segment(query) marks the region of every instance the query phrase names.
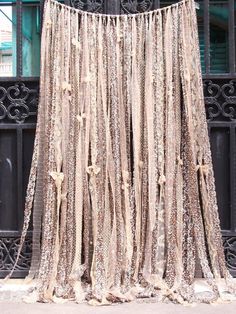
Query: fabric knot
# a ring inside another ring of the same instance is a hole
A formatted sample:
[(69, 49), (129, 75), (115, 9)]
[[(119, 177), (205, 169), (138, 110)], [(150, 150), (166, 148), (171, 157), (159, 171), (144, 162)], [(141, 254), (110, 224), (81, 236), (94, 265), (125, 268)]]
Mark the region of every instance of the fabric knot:
[(69, 82), (64, 81), (62, 84), (62, 87), (63, 91), (67, 91), (66, 90), (70, 92), (71, 90), (71, 84), (67, 83)]
[(80, 42), (75, 38), (73, 38), (72, 41), (72, 46), (73, 44), (76, 48), (80, 49)]
[(62, 172), (57, 172), (53, 171), (49, 173), (50, 175), (53, 179), (54, 180), (57, 187), (60, 186), (64, 179), (64, 173)]
[(76, 117), (78, 121), (81, 125), (83, 125), (83, 121), (86, 117), (86, 114), (85, 113), (81, 113), (81, 115), (77, 115)]
[(118, 43), (121, 42), (121, 41), (123, 37), (123, 35), (119, 33), (117, 35), (117, 41)]
[(130, 185), (128, 184), (130, 183), (124, 183), (122, 186), (122, 190), (128, 189)]
[(177, 158), (177, 160), (178, 164), (182, 166), (183, 165), (183, 161), (180, 157), (179, 155)]
[(86, 265), (84, 264), (81, 265), (71, 273), (70, 278), (70, 279), (75, 280), (80, 280), (84, 273), (86, 269)]
[(206, 164), (198, 164), (196, 167), (196, 171), (200, 170), (203, 174), (207, 175), (209, 170), (209, 166)]
[(153, 83), (155, 78), (155, 75), (151, 75), (150, 80), (151, 83)]
[(161, 175), (159, 178), (158, 183), (159, 185), (163, 185), (166, 181), (166, 179), (165, 175)]
[(123, 190), (127, 188), (129, 188), (129, 186), (130, 186), (128, 182), (129, 182), (129, 172), (125, 170), (123, 172), (123, 178), (124, 182), (122, 186), (122, 188)]
[(83, 82), (88, 83), (91, 81), (91, 76), (92, 75), (88, 74), (83, 78)]
[(100, 171), (101, 170), (100, 167), (99, 167), (95, 165), (90, 165), (92, 166), (88, 166), (86, 170), (88, 174), (90, 174), (92, 176), (97, 175)]
[(144, 165), (143, 161), (140, 160), (138, 164), (140, 168), (143, 168), (143, 163)]
[(51, 28), (52, 22), (49, 18), (46, 22), (46, 25), (47, 29)]
[(61, 194), (61, 198), (64, 202), (67, 198), (67, 192)]

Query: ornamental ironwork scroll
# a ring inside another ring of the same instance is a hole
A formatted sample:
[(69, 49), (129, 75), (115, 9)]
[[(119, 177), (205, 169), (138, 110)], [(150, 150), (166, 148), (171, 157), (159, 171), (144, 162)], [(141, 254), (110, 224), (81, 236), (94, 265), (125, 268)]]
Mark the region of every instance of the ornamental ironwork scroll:
[(204, 92), (206, 109), (207, 119), (210, 121), (220, 120), (227, 121), (236, 121), (236, 80), (233, 79), (229, 81), (221, 79), (223, 80), (204, 80)]
[(21, 124), (25, 122), (36, 122), (37, 109), (38, 103), (38, 85), (31, 82), (27, 84), (29, 85), (28, 87), (26, 83), (19, 82), (11, 85), (9, 85), (6, 83), (0, 87), (0, 123), (16, 123)]
[[(5, 271), (10, 270), (13, 268), (14, 262), (15, 262), (18, 250), (20, 241), (20, 238), (10, 237), (4, 237), (0, 238), (0, 271)], [(16, 271), (26, 271), (29, 269), (31, 261), (32, 243), (32, 242), (31, 238), (27, 238), (25, 242), (22, 250), (20, 256), (19, 261), (16, 267)]]
[(91, 12), (102, 12), (103, 10), (104, 4), (104, 0), (70, 0), (70, 5), (75, 8)]
[(226, 259), (227, 267), (236, 274), (236, 236), (231, 236), (233, 237), (225, 237), (224, 240), (224, 248)]
[(136, 13), (148, 11), (152, 9), (153, 7), (153, 0), (122, 0), (121, 3), (121, 9), (122, 13)]

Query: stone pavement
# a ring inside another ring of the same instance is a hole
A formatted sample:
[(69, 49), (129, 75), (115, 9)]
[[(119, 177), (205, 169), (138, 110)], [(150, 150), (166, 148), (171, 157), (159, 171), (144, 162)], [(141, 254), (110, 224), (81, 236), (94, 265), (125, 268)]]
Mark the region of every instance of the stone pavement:
[(0, 304), (0, 314), (37, 314), (41, 313), (60, 314), (130, 314), (177, 314), (236, 314), (236, 302), (228, 304), (211, 305), (205, 304), (200, 304), (193, 307), (185, 307), (181, 305), (176, 304), (152, 303), (141, 303), (135, 302), (116, 305), (99, 307), (95, 307), (85, 304), (77, 304), (70, 302), (62, 304), (41, 304), (43, 303), (30, 304), (2, 301)]

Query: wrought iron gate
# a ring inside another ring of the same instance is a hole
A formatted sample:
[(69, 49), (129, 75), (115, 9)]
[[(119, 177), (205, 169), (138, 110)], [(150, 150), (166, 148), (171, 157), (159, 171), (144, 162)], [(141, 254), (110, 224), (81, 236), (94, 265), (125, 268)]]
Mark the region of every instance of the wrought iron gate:
[[(197, 1), (199, 5), (198, 14), (200, 46), (206, 108), (215, 174), (218, 203), (227, 264), (232, 274), (236, 277), (236, 83), (235, 60), (235, 0), (205, 0)], [(39, 8), (43, 6), (44, 1), (30, 0), (17, 0), (13, 1), (3, 0), (0, 4), (0, 10), (6, 4), (11, 6), (14, 11), (14, 18), (12, 22), (14, 32), (15, 50), (15, 67), (10, 76), (1, 77), (1, 58), (0, 62), (0, 277), (5, 276), (12, 267), (16, 257), (23, 217), (23, 207), (32, 154), (37, 111), (39, 79), (35, 73), (27, 64), (27, 55), (24, 48), (24, 16), (30, 16), (39, 17)], [(66, 4), (88, 11), (115, 14), (137, 13), (165, 6), (177, 1), (141, 0), (65, 0)], [(22, 277), (26, 275), (30, 266), (31, 248), (31, 237), (29, 233), (17, 267), (14, 273), (14, 277)], [(30, 6), (32, 13), (24, 15)], [(30, 46), (36, 46), (36, 42)]]

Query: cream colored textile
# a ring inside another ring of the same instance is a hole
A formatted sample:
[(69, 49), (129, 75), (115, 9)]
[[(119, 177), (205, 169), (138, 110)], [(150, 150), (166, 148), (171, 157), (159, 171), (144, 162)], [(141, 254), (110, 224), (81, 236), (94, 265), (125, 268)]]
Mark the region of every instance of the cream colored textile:
[[(218, 278), (225, 278), (229, 292), (235, 293), (235, 288), (225, 265), (216, 199), (214, 179), (203, 97), (194, 0), (185, 0), (168, 7), (145, 13), (115, 16), (84, 12), (61, 4), (53, 0), (48, 0), (45, 5), (42, 37), (40, 99), (33, 160), (27, 193), (22, 244), (28, 227), (32, 207), (34, 231), (32, 268), (28, 277), (39, 279), (33, 298), (42, 301), (59, 300), (58, 298), (75, 299), (78, 303), (86, 299), (92, 304), (105, 304), (118, 301), (129, 301), (136, 297), (149, 297), (168, 298), (181, 303), (198, 301), (215, 302), (221, 298), (217, 283)], [(198, 261), (203, 276), (210, 288), (211, 293), (195, 294), (193, 284)]]

